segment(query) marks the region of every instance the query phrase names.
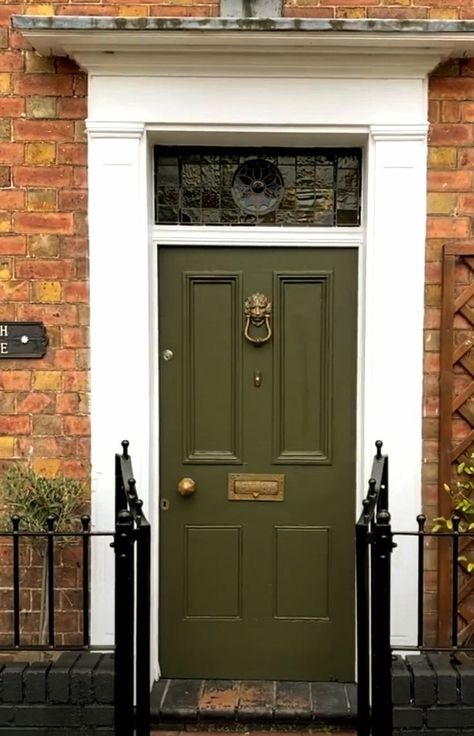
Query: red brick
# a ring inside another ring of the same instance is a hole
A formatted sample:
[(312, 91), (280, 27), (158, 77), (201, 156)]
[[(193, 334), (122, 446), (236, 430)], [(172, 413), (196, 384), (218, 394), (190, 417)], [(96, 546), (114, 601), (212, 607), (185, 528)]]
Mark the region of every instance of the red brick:
[(428, 217), (427, 224), (427, 233), (428, 237), (433, 237), (437, 238), (442, 237), (468, 237), (470, 230), (470, 220), (466, 217), (436, 217)]
[(65, 392), (70, 391), (84, 391), (88, 389), (88, 371), (69, 371), (64, 373), (63, 382), (63, 389)]
[(62, 190), (59, 194), (59, 208), (63, 211), (68, 210), (87, 212), (87, 208), (88, 196), (86, 191), (74, 190)]
[(2, 371), (0, 373), (0, 387), (6, 391), (29, 390), (31, 385), (31, 371), (24, 370), (16, 371)]
[(21, 455), (29, 456), (32, 455), (37, 458), (59, 457), (59, 451), (57, 439), (53, 437), (32, 437), (30, 438), (22, 438), (19, 442), (19, 450)]
[[(0, 72), (6, 72), (21, 71), (24, 65), (23, 62), (23, 58), (22, 54), (18, 51), (2, 51), (0, 54)], [(2, 106), (3, 108), (3, 101)]]
[(76, 351), (72, 350), (63, 349), (59, 349), (55, 351), (54, 362), (54, 366), (59, 369), (68, 370), (76, 368)]
[(19, 49), (24, 50), (31, 49), (30, 44), (26, 40), (23, 34), (10, 28), (10, 33), (9, 31), (10, 39), (10, 45), (12, 49)]
[(462, 213), (474, 213), (474, 194), (464, 194), (459, 197), (459, 211)]
[(474, 99), (474, 80), (467, 78), (454, 78), (432, 77), (429, 84), (430, 97), (437, 99), (463, 100), (470, 99)]
[[(69, 477), (80, 479), (88, 479), (90, 474), (90, 465), (88, 461), (71, 459), (72, 460), (64, 460), (63, 466), (64, 474)], [(89, 427), (89, 431), (84, 432), (84, 434), (89, 434), (90, 430)]]
[(16, 186), (28, 186), (61, 187), (70, 186), (71, 180), (71, 168), (62, 166), (19, 166), (13, 168), (13, 178)]
[(442, 267), (440, 262), (427, 262), (425, 269), (425, 282), (428, 284), (441, 284), (442, 278)]
[(15, 227), (19, 233), (57, 233), (72, 234), (74, 231), (74, 223), (72, 214), (64, 213), (17, 213), (14, 218)]
[(77, 393), (65, 393), (56, 395), (56, 411), (60, 414), (73, 414), (78, 412), (78, 405), (79, 405)]
[[(472, 174), (468, 171), (462, 170), (464, 171), (449, 170), (451, 171), (428, 171), (428, 191), (455, 191), (470, 190), (472, 186)], [(464, 156), (465, 152), (460, 155)], [(465, 149), (468, 151), (471, 149)]]
[(88, 303), (88, 287), (87, 282), (74, 281), (69, 283), (64, 284), (63, 290), (64, 298), (66, 302), (77, 302)]
[(88, 92), (88, 79), (87, 75), (83, 73), (79, 73), (74, 76), (74, 95), (77, 97), (83, 97), (87, 96)]
[(25, 112), (25, 102), (23, 98), (18, 98), (12, 97), (8, 98), (4, 97), (1, 100), (1, 106), (0, 108), (2, 116), (6, 117), (17, 118), (22, 116)]
[(13, 85), (15, 93), (21, 95), (53, 96), (58, 97), (66, 95), (71, 95), (73, 92), (72, 83), (74, 78), (70, 75), (38, 73), (34, 74), (19, 74), (14, 76)]
[(0, 209), (11, 209), (11, 210), (24, 208), (25, 200), (25, 192), (20, 190), (0, 190)]
[(460, 102), (456, 101), (447, 100), (442, 102), (441, 109), (441, 122), (448, 122), (455, 123), (460, 122), (462, 116), (463, 120), (468, 120), (462, 113), (464, 109), (466, 104), (471, 104), (469, 103), (461, 104)]
[(16, 266), (16, 275), (25, 278), (52, 279), (67, 279), (71, 278), (74, 272), (74, 263), (69, 260), (59, 260), (27, 259), (17, 261)]
[(87, 165), (87, 145), (83, 143), (73, 143), (65, 144), (67, 143), (58, 145), (58, 162), (64, 164)]
[(87, 332), (85, 328), (73, 327), (75, 328), (63, 328), (63, 345), (66, 347), (84, 347), (88, 345), (88, 339)]
[(474, 122), (474, 102), (466, 102), (461, 104), (461, 113), (463, 121), (468, 122)]
[(27, 395), (18, 399), (17, 407), (18, 413), (40, 413), (53, 408), (53, 400), (51, 395), (43, 394), (35, 392)]
[(26, 254), (26, 241), (25, 236), (13, 235), (11, 236), (0, 236), (0, 255), (22, 255)]
[(0, 416), (0, 433), (11, 434), (20, 434), (24, 435), (29, 433), (31, 430), (31, 421), (29, 417), (24, 415), (22, 416)]
[(24, 145), (19, 143), (2, 143), (0, 146), (0, 163), (7, 163), (11, 164), (18, 163), (22, 163), (24, 159)]
[(90, 423), (88, 417), (70, 416), (64, 416), (64, 430), (66, 434), (73, 435), (88, 435), (90, 432)]
[[(45, 121), (37, 120), (19, 120), (14, 122), (14, 136), (15, 140), (33, 141), (64, 141), (71, 140), (74, 135), (74, 127), (72, 122), (66, 121), (53, 121), (49, 120)], [(47, 75), (38, 75), (42, 78)]]
[(472, 144), (474, 139), (473, 134), (473, 126), (468, 124), (453, 124), (449, 125), (443, 124), (433, 124), (430, 128), (429, 138), (431, 145), (467, 145)]
[(24, 5), (14, 4), (16, 5), (0, 5), (0, 25), (7, 26), (11, 26), (11, 16), (15, 14), (22, 14), (24, 11)]
[(21, 321), (43, 321), (46, 325), (50, 324), (57, 325), (78, 325), (78, 314), (76, 305), (71, 305), (25, 304), (19, 304), (17, 307), (17, 319)]
[(72, 175), (72, 183), (75, 188), (86, 188), (88, 181), (87, 167), (74, 167)]
[(77, 97), (71, 98), (61, 98), (59, 101), (59, 105), (58, 110), (60, 118), (73, 119), (79, 119), (84, 120), (87, 116), (87, 98)]

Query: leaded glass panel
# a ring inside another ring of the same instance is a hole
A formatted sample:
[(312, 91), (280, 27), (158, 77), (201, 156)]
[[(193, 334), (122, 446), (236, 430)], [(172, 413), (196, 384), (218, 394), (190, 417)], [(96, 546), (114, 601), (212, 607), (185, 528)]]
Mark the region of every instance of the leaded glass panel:
[(360, 226), (361, 193), (361, 149), (269, 149), (164, 147), (158, 146), (155, 150), (155, 220), (157, 224), (206, 225), (327, 226)]

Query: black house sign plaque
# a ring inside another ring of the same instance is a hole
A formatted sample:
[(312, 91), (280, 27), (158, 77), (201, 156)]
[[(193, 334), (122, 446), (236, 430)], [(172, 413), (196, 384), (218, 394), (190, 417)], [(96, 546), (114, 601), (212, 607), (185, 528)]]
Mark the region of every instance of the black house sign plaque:
[(0, 322), (0, 358), (42, 358), (46, 353), (48, 342), (45, 326), (42, 322)]

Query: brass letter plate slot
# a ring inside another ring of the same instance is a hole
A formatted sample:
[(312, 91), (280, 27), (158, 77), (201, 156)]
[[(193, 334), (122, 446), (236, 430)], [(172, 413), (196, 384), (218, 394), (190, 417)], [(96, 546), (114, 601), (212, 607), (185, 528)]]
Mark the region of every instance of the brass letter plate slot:
[(284, 501), (284, 474), (240, 474), (230, 473), (228, 476), (228, 500), (239, 501)]

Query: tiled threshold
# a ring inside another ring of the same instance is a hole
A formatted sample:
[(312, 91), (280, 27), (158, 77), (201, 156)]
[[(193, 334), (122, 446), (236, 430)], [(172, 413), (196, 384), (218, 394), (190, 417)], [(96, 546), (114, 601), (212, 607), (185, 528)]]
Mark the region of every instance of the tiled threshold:
[(355, 726), (357, 714), (356, 699), (356, 686), (352, 683), (316, 683), (302, 682), (162, 679), (153, 686), (151, 701), (151, 717), (153, 728), (163, 730), (195, 730), (208, 731), (214, 728), (227, 731), (270, 730), (310, 730), (314, 733), (328, 733), (328, 729), (335, 730), (346, 729), (346, 734)]

